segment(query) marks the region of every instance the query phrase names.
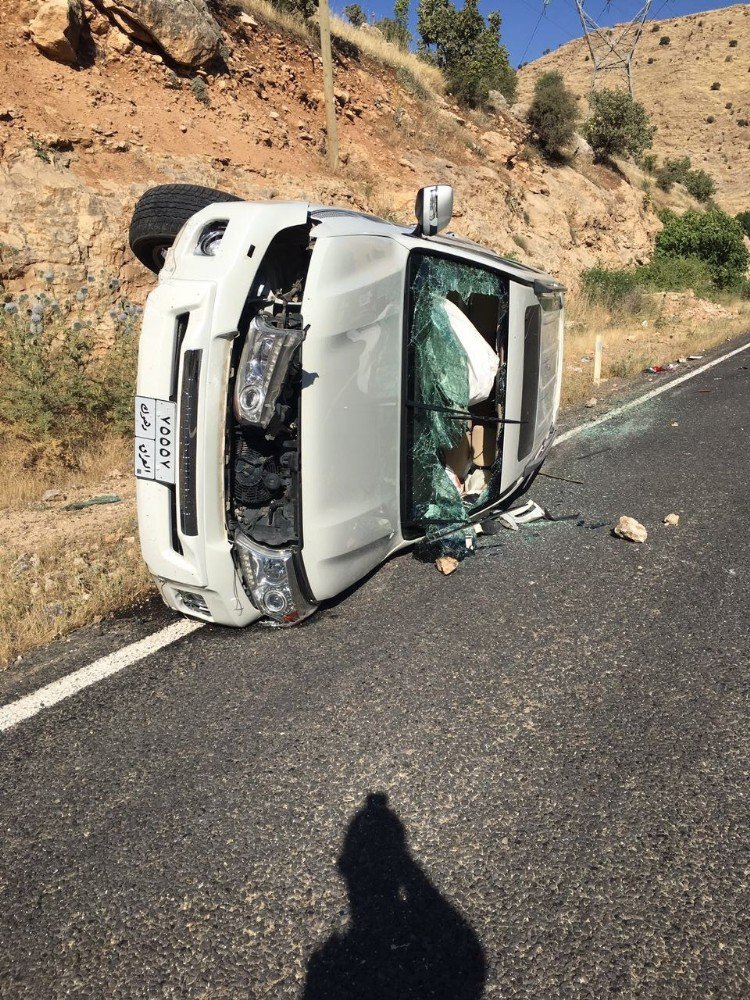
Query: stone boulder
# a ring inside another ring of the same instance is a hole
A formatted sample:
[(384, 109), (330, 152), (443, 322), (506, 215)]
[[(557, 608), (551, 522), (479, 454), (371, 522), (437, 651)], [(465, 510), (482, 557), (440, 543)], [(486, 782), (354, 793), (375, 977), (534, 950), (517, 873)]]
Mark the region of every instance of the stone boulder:
[(55, 61), (68, 64), (76, 64), (80, 37), (84, 21), (82, 0), (42, 0), (36, 15), (29, 26), (33, 41), (42, 53)]
[(186, 66), (198, 66), (209, 62), (220, 54), (221, 32), (209, 9), (205, 0), (95, 0), (96, 4), (129, 36), (139, 41), (155, 43), (169, 57), (177, 63)]
[(502, 111), (507, 111), (509, 106), (508, 102), (504, 95), (499, 91), (490, 89), (486, 103), (489, 109), (497, 112)]
[(574, 134), (570, 149), (571, 154), (581, 159), (593, 160), (594, 156), (592, 147), (582, 135), (576, 132)]
[(519, 102), (515, 104), (509, 109), (511, 114), (520, 121), (526, 121), (528, 116), (529, 106), (528, 104)]

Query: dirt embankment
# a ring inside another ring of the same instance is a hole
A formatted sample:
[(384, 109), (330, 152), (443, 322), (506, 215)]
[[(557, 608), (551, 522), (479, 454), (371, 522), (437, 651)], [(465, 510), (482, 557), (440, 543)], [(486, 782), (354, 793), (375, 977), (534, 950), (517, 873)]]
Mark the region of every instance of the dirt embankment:
[(185, 180), (227, 188), (249, 198), (308, 198), (410, 219), (417, 187), (440, 180), (456, 187), (456, 231), (538, 264), (572, 282), (582, 268), (600, 261), (625, 263), (647, 257), (658, 222), (630, 181), (585, 161), (551, 169), (528, 149), (525, 126), (509, 113), (466, 116), (407, 72), (381, 64), (350, 47), (337, 53), (335, 70), (343, 166), (334, 177), (326, 170), (319, 56), (311, 39), (293, 37), (255, 16), (223, 20), (226, 66), (222, 72), (183, 71), (151, 46), (128, 40), (87, 0), (87, 56), (83, 65), (68, 66), (45, 57), (31, 40), (28, 25), (34, 3), (9, 13), (0, 25), (0, 277), (8, 292), (37, 287), (46, 272), (73, 289), (88, 276), (118, 279), (131, 298), (142, 299), (151, 280), (133, 261), (125, 245), (129, 213), (140, 192), (151, 183)]

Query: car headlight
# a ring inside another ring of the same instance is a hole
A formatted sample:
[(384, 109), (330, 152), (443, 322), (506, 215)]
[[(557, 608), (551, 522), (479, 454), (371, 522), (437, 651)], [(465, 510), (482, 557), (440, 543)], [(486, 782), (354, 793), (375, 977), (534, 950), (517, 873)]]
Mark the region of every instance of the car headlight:
[(284, 382), (291, 357), (304, 339), (304, 331), (273, 326), (269, 317), (260, 314), (252, 320), (240, 358), (234, 393), (234, 405), (236, 417), (243, 424), (266, 428), (273, 417), (275, 405)]
[(244, 580), (253, 602), (260, 611), (280, 624), (292, 624), (310, 615), (318, 606), (305, 598), (299, 585), (293, 553), (289, 550), (276, 550), (257, 545), (238, 530), (235, 535), (234, 548)]

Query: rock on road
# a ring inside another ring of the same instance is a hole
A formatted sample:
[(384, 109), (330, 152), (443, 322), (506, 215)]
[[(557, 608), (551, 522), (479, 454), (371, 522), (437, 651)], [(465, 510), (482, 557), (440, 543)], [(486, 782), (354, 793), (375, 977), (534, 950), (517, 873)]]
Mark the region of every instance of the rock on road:
[[(750, 352), (743, 353), (623, 416), (562, 443), (544, 470), (582, 485), (540, 477), (530, 496), (559, 513), (580, 513), (580, 518), (501, 532), (449, 579), (403, 555), (387, 564), (356, 591), (296, 630), (232, 632), (208, 627), (28, 720), (1, 736), (0, 993), (3, 997), (258, 997), (348, 1000), (404, 998), (738, 998), (750, 995), (749, 712)], [(3, 704), (172, 619), (155, 610), (142, 618), (96, 628), (31, 658), (28, 672), (0, 679)], [(623, 513), (635, 517), (649, 529), (643, 546), (611, 537), (611, 527)], [(681, 515), (677, 527), (661, 523), (671, 511)]]

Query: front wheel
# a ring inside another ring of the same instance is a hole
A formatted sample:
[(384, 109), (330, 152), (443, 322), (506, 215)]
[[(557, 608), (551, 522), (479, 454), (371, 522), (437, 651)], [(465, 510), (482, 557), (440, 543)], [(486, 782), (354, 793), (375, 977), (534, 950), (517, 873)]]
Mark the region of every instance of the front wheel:
[(168, 184), (153, 187), (147, 190), (138, 201), (133, 212), (129, 232), (130, 248), (139, 261), (156, 274), (161, 270), (168, 249), (187, 220), (207, 206), (220, 202), (234, 202), (243, 200), (236, 196), (219, 190), (197, 185), (179, 184)]

